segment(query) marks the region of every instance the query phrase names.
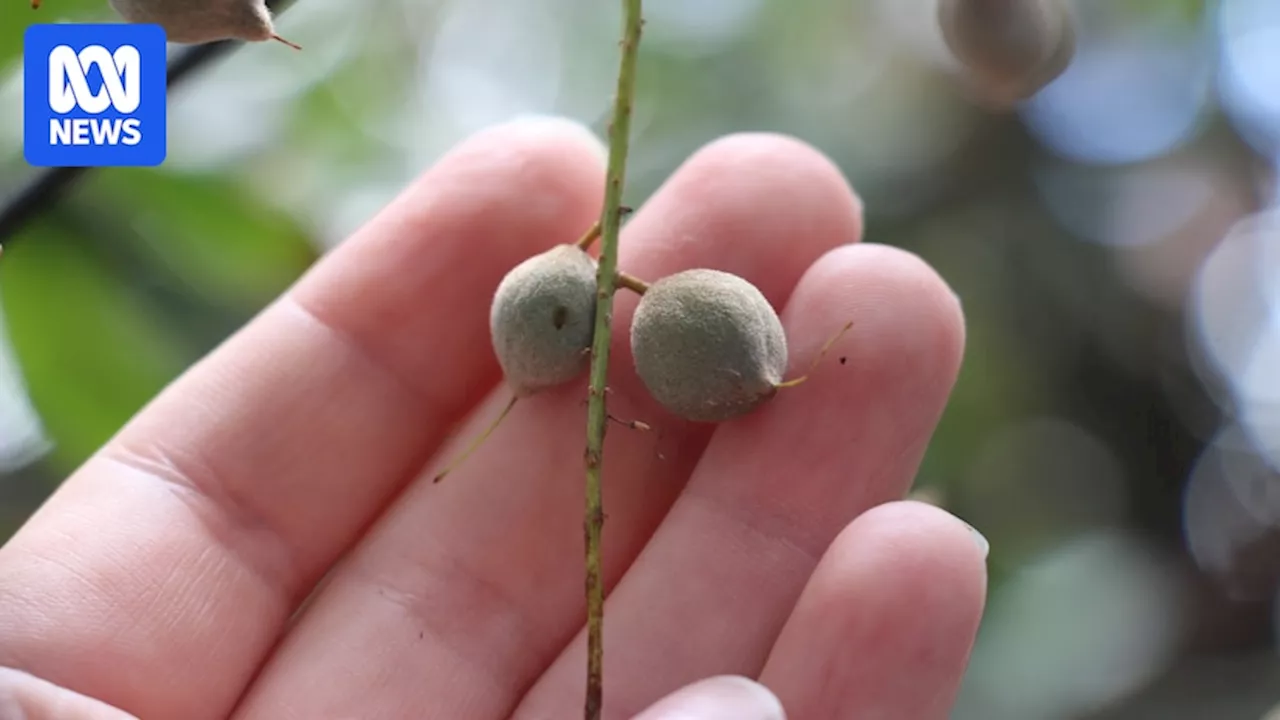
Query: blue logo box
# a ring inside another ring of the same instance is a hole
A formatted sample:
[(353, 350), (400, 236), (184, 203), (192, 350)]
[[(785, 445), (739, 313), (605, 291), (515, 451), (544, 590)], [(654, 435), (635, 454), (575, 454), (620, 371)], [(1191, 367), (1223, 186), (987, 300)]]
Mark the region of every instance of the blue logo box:
[(127, 24), (36, 24), (26, 29), (24, 47), (24, 154), (29, 165), (45, 167), (159, 166), (167, 155), (166, 72), (166, 34), (159, 25)]

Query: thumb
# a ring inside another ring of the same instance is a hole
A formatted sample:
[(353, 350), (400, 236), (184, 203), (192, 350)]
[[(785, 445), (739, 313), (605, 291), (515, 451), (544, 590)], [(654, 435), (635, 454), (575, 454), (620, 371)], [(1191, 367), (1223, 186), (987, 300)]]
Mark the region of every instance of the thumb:
[(686, 686), (659, 701), (632, 720), (786, 720), (785, 712), (779, 700), (765, 686), (744, 677), (727, 675), (705, 679)]

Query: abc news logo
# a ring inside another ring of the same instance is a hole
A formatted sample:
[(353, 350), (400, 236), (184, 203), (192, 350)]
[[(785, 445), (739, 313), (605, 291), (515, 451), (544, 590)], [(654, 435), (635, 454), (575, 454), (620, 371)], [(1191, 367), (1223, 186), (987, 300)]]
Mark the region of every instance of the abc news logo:
[(166, 37), (159, 25), (125, 24), (57, 24), (33, 25), (26, 31), (24, 47), (24, 153), (29, 164), (40, 166), (158, 166), (167, 154), (166, 97)]
[[(48, 103), (53, 112), (64, 116), (77, 109), (95, 116), (111, 108), (122, 115), (134, 113), (141, 103), (140, 53), (133, 45), (122, 45), (112, 53), (100, 45), (91, 45), (77, 52), (67, 45), (58, 45), (49, 54), (49, 72)], [(142, 121), (135, 117), (73, 117), (50, 118), (50, 145), (137, 145), (142, 139)], [(102, 78), (100, 90), (95, 93), (90, 90), (87, 73), (90, 68), (97, 68)]]

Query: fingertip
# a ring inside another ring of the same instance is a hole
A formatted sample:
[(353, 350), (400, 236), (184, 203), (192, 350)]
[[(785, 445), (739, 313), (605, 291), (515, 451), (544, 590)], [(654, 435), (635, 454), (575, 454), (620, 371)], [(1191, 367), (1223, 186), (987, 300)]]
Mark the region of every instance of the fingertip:
[(945, 628), (950, 640), (963, 636), (971, 640), (985, 604), (987, 574), (985, 553), (969, 525), (945, 510), (919, 501), (903, 500), (881, 504), (863, 513), (836, 536), (814, 573), (812, 599), (820, 604), (835, 603), (832, 608), (817, 611), (819, 615), (840, 615), (851, 598), (856, 598), (863, 618), (879, 618), (878, 622), (902, 625), (921, 622), (932, 628)]
[(867, 510), (840, 533), (821, 560), (770, 657), (762, 676), (798, 717), (884, 717), (945, 718), (954, 701), (973, 646), (985, 603), (986, 573), (983, 552), (967, 524), (938, 507), (915, 501), (895, 501)]
[[(350, 256), (341, 261), (323, 261), (318, 269), (338, 274), (350, 266), (354, 257), (368, 262), (373, 254), (415, 256), (418, 265), (438, 265), (423, 253), (467, 253), (476, 261), (496, 254), (503, 263), (530, 254), (553, 242), (572, 242), (598, 214), (603, 195), (605, 146), (586, 125), (558, 116), (526, 115), (482, 128), (459, 142), (427, 169), (333, 254)], [(303, 286), (324, 284), (329, 278), (304, 280)], [(466, 234), (466, 242), (459, 242), (458, 234)]]
[(921, 256), (906, 250), (882, 244), (862, 243), (834, 248), (817, 260), (803, 277), (782, 316), (793, 348), (792, 373), (801, 372), (835, 331), (850, 322), (854, 325), (829, 351), (842, 364), (868, 377), (883, 378), (882, 388), (910, 382), (914, 395), (928, 394), (914, 406), (932, 413), (940, 413), (959, 373), (965, 349), (965, 321), (959, 300), (941, 275)]
[[(986, 603), (987, 573), (985, 538), (978, 542), (974, 528), (942, 508), (924, 502), (904, 500), (886, 503), (869, 510), (848, 526), (835, 540), (830, 551), (830, 566), (825, 576), (834, 597), (855, 595), (862, 598), (865, 613), (904, 628), (901, 652), (912, 646), (936, 648), (933, 661), (942, 664), (945, 676), (958, 677), (974, 641)], [(865, 583), (868, 578), (877, 578), (875, 591), (854, 587)]]
[[(862, 233), (862, 204), (836, 164), (815, 147), (788, 135), (752, 132), (727, 135), (706, 144), (688, 158), (637, 215), (630, 228), (633, 233), (651, 239), (645, 244), (671, 250), (660, 255), (679, 264), (649, 265), (650, 250), (622, 245), (622, 265), (650, 279), (687, 267), (714, 267), (752, 280), (773, 303), (784, 303), (798, 278), (813, 259), (835, 246), (858, 242)], [(786, 256), (763, 250), (770, 245), (786, 247)]]
[(466, 138), (443, 158), (442, 162), (458, 155), (469, 156), (490, 154), (499, 157), (506, 155), (521, 156), (521, 162), (545, 163), (554, 168), (577, 167), (603, 174), (606, 163), (608, 148), (600, 138), (587, 126), (573, 119), (560, 116), (530, 113), (518, 115), (506, 121), (483, 128)]
[(705, 679), (686, 686), (666, 697), (636, 716), (633, 720), (786, 720), (786, 715), (781, 703), (773, 692), (761, 684), (744, 676), (732, 675), (723, 675)]
[(770, 132), (740, 132), (723, 136), (707, 144), (691, 156), (684, 167), (688, 172), (686, 182), (703, 193), (722, 195), (722, 202), (735, 202), (743, 211), (726, 215), (746, 218), (773, 217), (786, 226), (786, 233), (780, 236), (791, 242), (814, 242), (805, 237), (823, 238), (827, 245), (855, 243), (861, 239), (863, 227), (863, 208), (861, 200), (835, 162), (815, 146), (793, 136)]
[(590, 127), (576, 120), (562, 116), (533, 113), (524, 113), (516, 116), (507, 122), (494, 126), (493, 132), (507, 132), (532, 138), (536, 141), (548, 141), (572, 153), (584, 153), (592, 158), (601, 170), (606, 166), (608, 152), (608, 146)]
[(957, 603), (967, 601), (969, 605), (981, 607), (985, 591), (988, 542), (976, 529), (946, 510), (928, 503), (911, 500), (903, 500), (883, 504), (869, 510), (848, 526), (833, 543), (833, 552), (854, 552), (856, 548), (876, 547), (884, 551), (873, 554), (877, 561), (893, 565), (898, 575), (911, 582), (919, 578), (949, 589)]
[[(383, 221), (389, 217), (391, 229), (412, 229), (415, 222), (440, 226), (449, 216), (466, 220), (459, 224), (480, 225), (479, 220), (509, 218), (508, 227), (528, 226), (526, 233), (514, 232), (472, 238), (471, 252), (475, 252), (474, 242), (483, 241), (489, 250), (515, 246), (526, 254), (546, 245), (548, 225), (561, 226), (567, 214), (576, 217), (574, 232), (554, 240), (572, 243), (598, 214), (603, 197), (606, 148), (590, 128), (570, 119), (555, 116), (525, 115), (478, 130), (448, 151), (353, 239), (385, 232), (389, 227)], [(543, 240), (537, 248), (530, 248), (528, 237)]]

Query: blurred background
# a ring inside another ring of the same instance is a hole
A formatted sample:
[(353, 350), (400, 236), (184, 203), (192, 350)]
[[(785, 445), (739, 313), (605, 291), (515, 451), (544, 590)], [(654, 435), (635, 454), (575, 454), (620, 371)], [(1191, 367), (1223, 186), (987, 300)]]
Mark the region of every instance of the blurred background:
[[(1014, 112), (990, 112), (969, 98), (934, 21), (934, 0), (648, 0), (628, 203), (638, 205), (693, 149), (726, 132), (761, 129), (795, 134), (838, 161), (866, 202), (869, 240), (911, 248), (933, 263), (962, 296), (970, 325), (965, 369), (917, 484), (986, 533), (992, 545), (990, 607), (955, 719), (1280, 719), (1277, 581), (1280, 569), (1280, 2), (1273, 0), (1079, 0), (1079, 50), (1067, 72)], [(66, 475), (168, 382), (232, 332), (464, 135), (525, 112), (569, 115), (603, 131), (615, 77), (619, 3), (591, 0), (301, 0), (279, 18), (278, 31), (307, 50), (287, 53), (274, 44), (241, 47), (171, 92), (169, 160), (159, 169), (97, 170), (12, 239), (0, 265), (0, 541), (7, 537)], [(47, 0), (37, 15), (21, 0), (0, 3), (0, 198), (35, 176), (21, 157), (21, 36), (32, 21), (112, 19), (105, 0)]]

